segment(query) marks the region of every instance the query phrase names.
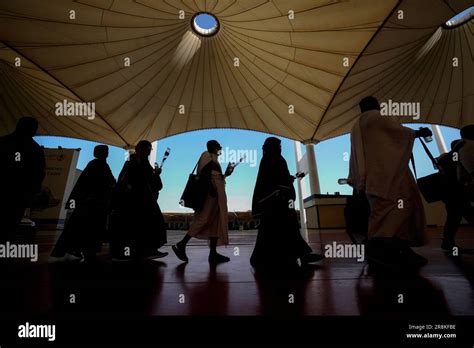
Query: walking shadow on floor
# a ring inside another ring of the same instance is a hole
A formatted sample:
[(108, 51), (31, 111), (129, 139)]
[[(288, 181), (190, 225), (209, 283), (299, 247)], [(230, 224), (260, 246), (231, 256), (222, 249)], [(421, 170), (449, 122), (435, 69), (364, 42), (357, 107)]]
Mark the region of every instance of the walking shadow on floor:
[[(224, 266), (211, 262), (209, 265), (209, 272), (206, 278), (200, 279), (202, 272), (190, 271), (190, 265), (185, 263), (177, 266), (175, 272), (177, 279), (181, 286), (180, 293), (185, 296), (184, 301), (186, 312), (182, 313), (174, 313), (179, 314), (195, 316), (223, 316), (228, 315), (229, 295), (229, 282), (227, 273), (223, 272), (218, 272), (218, 267)], [(189, 277), (185, 275), (188, 273)]]
[(92, 314), (97, 315), (102, 314), (115, 316), (120, 314), (129, 315), (136, 315), (151, 314), (155, 298), (161, 294), (163, 279), (163, 272), (160, 268), (166, 265), (162, 262), (156, 261), (147, 261), (145, 262), (110, 263), (103, 262), (90, 263), (71, 263), (67, 264), (57, 263), (49, 265), (49, 272), (51, 288), (52, 310), (56, 312), (82, 314), (88, 315)]
[[(457, 268), (466, 278), (469, 282), (472, 288), (474, 288), (474, 258), (473, 253), (469, 253), (463, 252), (463, 254), (456, 256), (451, 255), (447, 253), (447, 256), (453, 263)], [(463, 249), (466, 250), (473, 250), (471, 249)]]
[(357, 292), (360, 315), (381, 315), (388, 314), (392, 317), (400, 316), (406, 318), (407, 314), (417, 315), (436, 314), (449, 315), (449, 309), (443, 292), (439, 289), (427, 279), (421, 276), (417, 271), (401, 273), (374, 272), (373, 275), (369, 265), (368, 276), (363, 274), (368, 270), (364, 268), (357, 284)]
[(314, 265), (307, 265), (301, 268), (268, 274), (269, 273), (253, 272), (257, 286), (260, 304), (259, 314), (279, 318), (295, 318), (305, 314), (305, 303), (306, 291), (308, 286), (312, 280), (315, 270), (320, 268), (320, 266)]

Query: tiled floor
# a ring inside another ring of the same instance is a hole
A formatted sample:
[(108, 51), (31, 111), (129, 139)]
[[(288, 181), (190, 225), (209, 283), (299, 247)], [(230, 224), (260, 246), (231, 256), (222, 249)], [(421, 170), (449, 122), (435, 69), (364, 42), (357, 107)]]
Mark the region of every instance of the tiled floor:
[[(440, 248), (439, 229), (430, 229), (431, 244), (416, 250), (429, 259), (429, 264), (416, 274), (408, 275), (373, 274), (367, 264), (347, 259), (326, 259), (319, 264), (303, 271), (293, 278), (262, 279), (255, 274), (249, 263), (255, 237), (255, 231), (231, 232), (231, 245), (219, 250), (232, 258), (231, 262), (212, 267), (207, 260), (208, 247), (201, 241), (193, 241), (188, 248), (189, 264), (183, 264), (172, 253), (170, 246), (183, 235), (184, 231), (169, 231), (169, 244), (162, 249), (170, 252), (169, 256), (159, 261), (149, 261), (142, 263), (113, 263), (105, 252), (96, 264), (48, 264), (47, 260), (54, 240), (54, 233), (40, 232), (37, 237), (41, 252), (39, 262), (35, 263), (23, 262), (9, 267), (2, 276), (0, 300), (3, 315), (12, 315), (16, 313), (43, 314), (58, 312), (89, 312), (97, 314), (121, 313), (159, 315), (252, 315), (269, 314), (277, 316), (386, 314), (391, 316), (424, 313), (464, 315), (474, 315), (473, 281), (474, 277), (474, 254), (468, 254), (455, 258), (447, 256)], [(459, 244), (467, 248), (474, 248), (474, 228), (463, 228), (459, 235)], [(334, 240), (347, 241), (344, 231), (322, 231), (322, 244), (330, 243)], [(310, 237), (311, 245), (316, 252), (321, 249), (320, 237), (313, 233)], [(239, 247), (239, 256), (234, 255), (235, 247)], [(404, 302), (399, 303), (401, 294)]]

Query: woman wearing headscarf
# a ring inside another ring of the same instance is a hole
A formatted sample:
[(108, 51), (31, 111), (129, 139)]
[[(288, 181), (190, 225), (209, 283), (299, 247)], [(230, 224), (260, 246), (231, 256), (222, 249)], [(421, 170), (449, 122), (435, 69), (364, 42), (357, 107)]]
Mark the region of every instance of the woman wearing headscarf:
[(281, 141), (274, 137), (268, 137), (263, 146), (263, 157), (260, 164), (252, 202), (252, 214), (260, 220), (256, 244), (250, 260), (252, 266), (262, 270), (288, 268), (296, 267), (298, 258), (304, 264), (321, 260), (323, 256), (313, 253), (311, 248), (301, 236), (299, 224), (294, 206), (296, 195), (293, 185), (295, 177), (290, 175), (286, 161), (281, 154)]
[(113, 217), (112, 256), (115, 261), (126, 261), (139, 258), (160, 258), (169, 254), (159, 250), (167, 241), (167, 232), (165, 220), (157, 201), (159, 192), (163, 186), (160, 175), (162, 171), (158, 168), (152, 168), (148, 160), (152, 147), (150, 141), (142, 140), (135, 146), (135, 152), (125, 164), (119, 176), (113, 204)]
[(66, 257), (70, 260), (84, 257), (86, 261), (94, 260), (96, 253), (100, 252), (107, 228), (107, 221), (110, 205), (111, 193), (116, 181), (106, 160), (109, 152), (107, 145), (99, 145), (94, 148), (94, 157), (96, 158), (89, 162), (83, 172), (82, 172), (67, 201), (67, 208), (73, 211), (66, 223), (63, 231), (51, 255), (54, 258), (61, 258)]
[(188, 232), (181, 241), (176, 244), (172, 248), (178, 258), (186, 263), (189, 260), (186, 254), (186, 245), (192, 237), (200, 239), (208, 239), (210, 243), (210, 251), (208, 260), (212, 263), (219, 263), (231, 261), (228, 257), (217, 253), (217, 245), (228, 245), (228, 219), (227, 198), (225, 190), (225, 177), (230, 176), (233, 171), (233, 167), (229, 164), (224, 174), (218, 160), (222, 147), (216, 140), (211, 140), (207, 142), (207, 151), (203, 152), (197, 164), (197, 172), (201, 178), (203, 185), (207, 186), (207, 191), (203, 206), (199, 211), (195, 211), (193, 222)]

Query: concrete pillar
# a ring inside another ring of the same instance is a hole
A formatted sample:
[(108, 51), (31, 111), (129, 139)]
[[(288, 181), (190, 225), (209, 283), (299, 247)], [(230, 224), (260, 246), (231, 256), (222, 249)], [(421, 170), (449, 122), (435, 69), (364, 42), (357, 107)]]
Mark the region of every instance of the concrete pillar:
[(310, 186), (311, 191), (311, 195), (315, 194), (319, 194), (321, 193), (317, 166), (315, 152), (314, 148), (314, 144), (306, 144), (306, 158), (308, 162), (308, 170)]
[[(301, 179), (296, 179), (297, 183), (300, 213), (301, 229), (301, 233), (304, 239), (308, 242), (308, 234), (306, 218), (306, 213), (304, 207), (304, 201), (303, 203), (304, 197), (303, 198), (304, 190), (303, 188), (304, 184), (304, 179), (300, 180)], [(301, 162), (302, 158), (301, 143), (297, 141), (294, 141), (294, 145), (296, 164), (296, 170), (297, 172), (301, 171)]]
[(448, 152), (448, 150), (446, 146), (444, 138), (442, 134), (441, 129), (439, 125), (434, 125), (430, 126), (432, 127), (433, 136), (437, 144), (440, 155)]
[(154, 168), (155, 164), (157, 161), (157, 150), (158, 142), (156, 141), (152, 143), (152, 149), (149, 157), (149, 161), (152, 167)]

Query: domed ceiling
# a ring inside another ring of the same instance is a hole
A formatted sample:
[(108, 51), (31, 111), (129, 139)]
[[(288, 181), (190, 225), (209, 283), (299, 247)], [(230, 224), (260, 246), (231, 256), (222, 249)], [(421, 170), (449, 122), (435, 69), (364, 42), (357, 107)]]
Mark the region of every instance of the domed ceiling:
[[(472, 1), (415, 0), (395, 1), (354, 0), (350, 1), (306, 0), (51, 0), (0, 0), (0, 134), (12, 131), (18, 118), (28, 115), (38, 117), (41, 134), (75, 137), (126, 147), (142, 139), (155, 140), (189, 131), (213, 128), (236, 128), (265, 132), (305, 142), (316, 142), (348, 132), (358, 112), (357, 104), (361, 97), (372, 94), (382, 100), (417, 101), (421, 103), (420, 121), (457, 127), (474, 122), (473, 42), (474, 20), (449, 29), (441, 27), (449, 18), (472, 5)], [(202, 36), (192, 28), (193, 16), (202, 12), (211, 13), (220, 24), (214, 35)], [(58, 103), (93, 105), (94, 115), (58, 115)], [(453, 58), (458, 58), (458, 66), (452, 65)]]

